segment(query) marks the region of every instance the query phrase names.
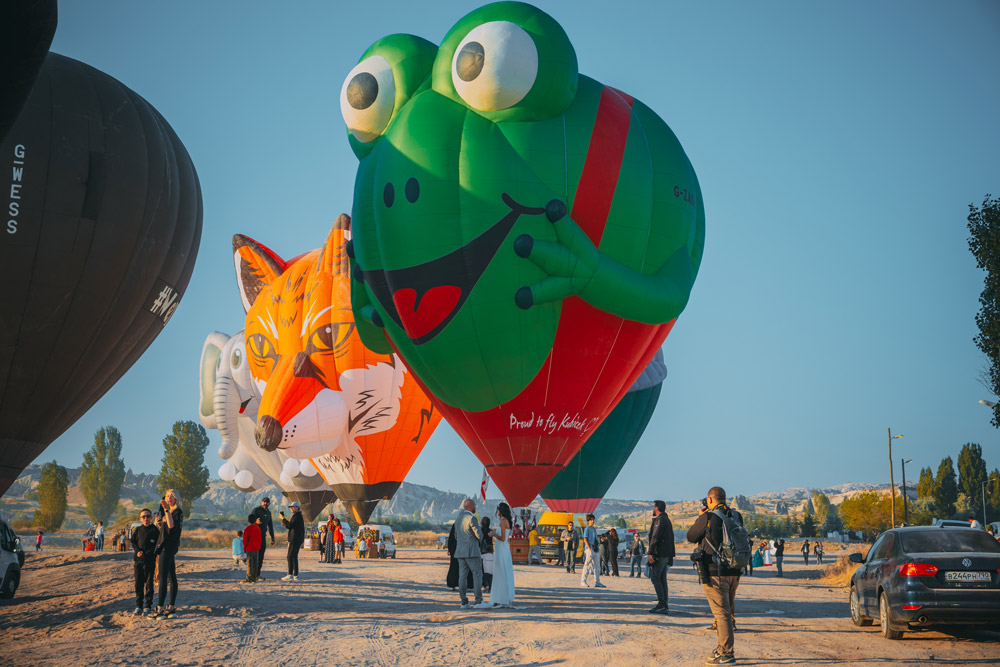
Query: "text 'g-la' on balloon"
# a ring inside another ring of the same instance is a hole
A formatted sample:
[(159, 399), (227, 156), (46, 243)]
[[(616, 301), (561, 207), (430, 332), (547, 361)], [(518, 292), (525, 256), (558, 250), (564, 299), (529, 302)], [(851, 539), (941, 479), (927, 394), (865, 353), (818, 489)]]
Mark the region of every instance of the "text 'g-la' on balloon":
[(20, 116), (0, 148), (0, 170), (11, 177), (0, 225), (0, 279), (5, 293), (0, 301), (0, 492), (5, 491), (21, 471), (98, 400), (129, 369), (167, 324), (188, 284), (196, 258), (202, 227), (202, 199), (198, 179), (189, 155), (171, 127), (149, 103), (114, 78), (78, 61), (50, 52)]
[(350, 302), (349, 263), (344, 249), (350, 234), (350, 217), (341, 214), (322, 247), (286, 264), (272, 251), (245, 236), (234, 236), (234, 253), (240, 292), (248, 312), (244, 331), (250, 374), (262, 389), (256, 429), (256, 444), (264, 450), (311, 462), (358, 523), (365, 523), (378, 502), (392, 497), (442, 417), (396, 354), (379, 354), (365, 347), (357, 333)]
[(554, 477), (541, 492), (542, 499), (552, 511), (579, 513), (591, 513), (595, 510), (621, 471), (644, 432), (657, 404), (667, 372), (661, 349), (621, 400), (565, 468)]
[[(457, 22), (438, 46), (416, 36), (393, 34), (374, 43), (343, 79), (341, 106), (350, 144), (359, 160), (353, 199), (352, 296), (356, 321), (364, 343), (378, 352), (396, 350), (514, 507), (527, 505), (579, 450), (651, 360), (686, 305), (702, 259), (706, 217), (696, 174), (677, 137), (658, 114), (628, 93), (579, 73), (575, 51), (564, 29), (549, 15), (525, 3), (501, 2), (477, 9)], [(606, 48), (628, 48), (627, 38), (615, 46), (609, 36)]]

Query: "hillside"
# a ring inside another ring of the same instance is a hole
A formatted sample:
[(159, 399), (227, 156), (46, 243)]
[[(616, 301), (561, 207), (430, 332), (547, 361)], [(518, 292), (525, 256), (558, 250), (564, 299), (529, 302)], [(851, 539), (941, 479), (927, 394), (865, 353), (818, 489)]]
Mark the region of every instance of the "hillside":
[[(381, 504), (372, 518), (413, 518), (433, 523), (443, 523), (452, 520), (464, 495), (427, 486), (404, 482), (393, 498)], [(194, 515), (199, 518), (226, 516), (242, 517), (266, 495), (276, 499), (281, 493), (276, 486), (270, 485), (251, 494), (247, 494), (228, 482), (212, 480), (208, 491), (194, 502)], [(805, 488), (789, 488), (779, 491), (756, 494), (749, 497), (733, 495), (734, 505), (740, 510), (779, 514), (800, 513), (813, 492)], [(153, 504), (158, 496), (155, 475), (143, 473), (135, 474), (129, 469), (120, 492), (121, 502), (130, 513), (139, 506)], [(2, 498), (9, 511), (30, 512), (35, 506), (32, 493), (40, 478), (41, 465), (33, 465), (26, 469)], [(651, 500), (609, 499), (602, 501), (595, 514), (599, 517), (619, 515), (643, 525), (651, 509)], [(845, 498), (865, 490), (886, 490), (889, 485), (869, 483), (847, 483), (822, 489), (835, 505)], [(699, 500), (669, 501), (667, 511), (676, 524), (683, 525), (699, 513)], [(70, 467), (67, 471), (70, 480), (69, 505), (78, 507), (85, 504), (78, 484), (80, 471)], [(480, 514), (489, 516), (495, 512), (497, 500), (490, 499), (479, 506)], [(534, 512), (545, 511), (545, 504), (538, 498), (529, 506)], [(334, 511), (342, 509), (337, 502)]]

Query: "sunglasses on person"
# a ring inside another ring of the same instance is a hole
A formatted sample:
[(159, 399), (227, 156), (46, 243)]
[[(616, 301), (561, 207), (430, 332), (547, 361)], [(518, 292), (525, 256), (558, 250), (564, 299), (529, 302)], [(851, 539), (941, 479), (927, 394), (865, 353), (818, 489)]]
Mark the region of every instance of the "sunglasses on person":
[(141, 514), (140, 517), (140, 519), (152, 519), (152, 515), (150, 514)]

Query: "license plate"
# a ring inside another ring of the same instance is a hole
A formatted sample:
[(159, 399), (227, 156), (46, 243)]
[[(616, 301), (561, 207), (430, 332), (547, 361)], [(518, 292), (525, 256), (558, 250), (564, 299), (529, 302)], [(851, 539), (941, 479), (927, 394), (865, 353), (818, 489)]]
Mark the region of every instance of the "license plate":
[(945, 581), (968, 582), (988, 582), (992, 581), (992, 574), (989, 572), (950, 571), (945, 573)]

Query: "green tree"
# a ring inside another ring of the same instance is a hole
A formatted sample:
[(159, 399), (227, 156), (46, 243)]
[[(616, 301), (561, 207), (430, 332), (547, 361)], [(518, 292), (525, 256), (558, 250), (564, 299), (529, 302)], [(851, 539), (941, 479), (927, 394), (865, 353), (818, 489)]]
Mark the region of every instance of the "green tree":
[(37, 488), (39, 507), (34, 516), (34, 524), (51, 532), (59, 529), (65, 518), (69, 483), (67, 470), (53, 461), (43, 466), (39, 484)]
[(862, 492), (844, 500), (841, 504), (839, 510), (844, 524), (848, 529), (862, 532), (866, 537), (871, 538), (890, 527), (890, 497), (873, 490)]
[[(970, 234), (968, 243), (978, 268), (985, 271), (984, 286), (979, 298), (980, 309), (975, 318), (980, 333), (974, 338), (975, 345), (988, 357), (988, 368), (984, 370), (982, 380), (994, 394), (1000, 396), (1000, 198), (993, 198), (987, 193), (980, 208), (970, 204), (967, 221)], [(993, 408), (992, 424), (1000, 429), (1000, 403)]]
[(963, 447), (958, 457), (958, 470), (959, 490), (969, 498), (975, 515), (982, 521), (982, 503), (983, 483), (987, 481), (988, 474), (985, 461), (982, 456), (982, 449), (980, 445), (975, 443), (967, 443)]
[(80, 472), (80, 486), (86, 502), (86, 511), (92, 521), (101, 521), (106, 523), (117, 506), (120, 496), (121, 486), (125, 478), (125, 465), (121, 457), (122, 441), (119, 431), (114, 426), (106, 426), (96, 432), (94, 445), (84, 456)]
[(185, 516), (190, 516), (190, 510), (194, 499), (200, 496), (208, 490), (209, 471), (204, 464), (204, 456), (209, 443), (209, 439), (203, 426), (192, 421), (178, 421), (173, 425), (172, 432), (163, 439), (164, 453), (161, 469), (157, 481), (157, 488), (162, 495), (169, 489), (177, 490)]
[(932, 497), (920, 497), (909, 505), (909, 523), (912, 525), (930, 525), (932, 519), (937, 516), (937, 510)]
[(814, 537), (816, 532), (816, 525), (809, 505), (807, 504), (800, 527), (800, 535), (803, 537)]
[(1000, 471), (996, 467), (989, 475), (986, 486), (986, 501), (989, 515), (987, 519), (993, 521), (1000, 521)]
[(942, 460), (938, 468), (935, 484), (933, 499), (938, 511), (942, 513), (942, 518), (947, 518), (954, 514), (959, 491), (952, 460), (950, 456)]
[(916, 491), (919, 499), (930, 498), (933, 496), (936, 485), (933, 473), (929, 466), (921, 469), (918, 484), (917, 482)]
[(822, 535), (835, 532), (842, 532), (844, 528), (843, 522), (839, 514), (838, 507), (832, 506), (828, 514), (826, 519), (822, 526)]
[(617, 521), (616, 520), (613, 526), (623, 528), (627, 528), (628, 526), (627, 522), (623, 516), (619, 515)]
[[(818, 528), (822, 529), (826, 525), (828, 518), (832, 513), (832, 506), (830, 500), (824, 493), (814, 490), (813, 493), (812, 502), (814, 509), (814, 520)], [(818, 532), (816, 536), (821, 536)]]

